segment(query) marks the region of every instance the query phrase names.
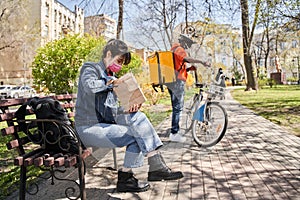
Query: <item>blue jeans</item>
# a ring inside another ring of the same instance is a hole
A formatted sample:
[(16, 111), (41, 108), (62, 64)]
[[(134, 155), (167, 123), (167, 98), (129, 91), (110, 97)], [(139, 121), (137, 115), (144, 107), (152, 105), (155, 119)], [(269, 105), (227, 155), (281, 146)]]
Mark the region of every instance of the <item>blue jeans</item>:
[(181, 80), (177, 80), (176, 82), (167, 84), (168, 90), (171, 98), (172, 108), (172, 118), (171, 133), (176, 133), (179, 131), (180, 127), (179, 125), (180, 119), (184, 104), (184, 98), (185, 92), (184, 88), (185, 86), (185, 82)]
[(129, 168), (134, 168), (139, 167), (143, 165), (144, 157), (150, 152), (158, 148), (163, 145), (160, 139), (152, 125), (144, 113), (140, 112), (135, 113), (118, 115), (116, 119), (117, 124), (110, 124), (100, 123), (89, 126), (76, 126), (76, 129), (84, 145), (88, 147), (98, 147), (107, 148), (122, 147), (126, 146), (126, 149), (124, 161), (124, 167)]

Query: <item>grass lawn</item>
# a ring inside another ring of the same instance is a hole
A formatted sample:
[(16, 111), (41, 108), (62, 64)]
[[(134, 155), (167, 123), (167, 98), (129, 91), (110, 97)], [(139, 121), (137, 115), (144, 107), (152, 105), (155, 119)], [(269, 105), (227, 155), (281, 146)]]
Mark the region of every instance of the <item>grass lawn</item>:
[(271, 88), (264, 88), (257, 91), (249, 91), (245, 92), (244, 89), (236, 89), (231, 92), (233, 98), (238, 101), (243, 105), (249, 108), (259, 115), (277, 124), (286, 128), (296, 135), (300, 137), (300, 85), (294, 85), (291, 86), (287, 85), (278, 85)]
[[(167, 90), (167, 88), (165, 91), (166, 95), (162, 97), (157, 105), (149, 105), (149, 102), (147, 102), (142, 106), (142, 110), (147, 116), (151, 122), (154, 127), (156, 126), (168, 117), (170, 116), (172, 111), (171, 102), (170, 96)], [(185, 101), (189, 99), (193, 96), (197, 89), (193, 88), (191, 89), (186, 89), (185, 94)], [(171, 125), (170, 123), (170, 127), (171, 129)]]

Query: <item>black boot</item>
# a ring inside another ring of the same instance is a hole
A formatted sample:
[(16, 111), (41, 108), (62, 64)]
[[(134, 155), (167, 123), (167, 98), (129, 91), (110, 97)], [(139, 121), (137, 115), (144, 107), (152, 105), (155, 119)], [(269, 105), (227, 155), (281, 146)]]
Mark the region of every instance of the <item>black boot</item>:
[(145, 183), (139, 183), (137, 179), (133, 176), (133, 172), (126, 172), (118, 171), (118, 175), (117, 190), (119, 192), (142, 192), (147, 191), (150, 187), (150, 186), (147, 182)]
[(153, 156), (148, 158), (149, 169), (148, 176), (148, 181), (152, 181), (171, 180), (176, 180), (182, 178), (183, 176), (182, 172), (178, 171), (179, 172), (172, 172), (171, 170), (166, 164), (161, 155), (158, 153)]

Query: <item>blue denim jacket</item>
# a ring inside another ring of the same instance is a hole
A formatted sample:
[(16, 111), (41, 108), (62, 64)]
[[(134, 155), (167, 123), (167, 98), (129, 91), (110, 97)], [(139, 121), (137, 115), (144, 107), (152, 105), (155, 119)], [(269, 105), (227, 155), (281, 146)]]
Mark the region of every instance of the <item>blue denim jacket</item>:
[(115, 115), (117, 112), (117, 107), (107, 106), (106, 101), (109, 93), (113, 96), (113, 100), (117, 103), (117, 97), (112, 91), (112, 85), (105, 85), (108, 81), (116, 78), (113, 76), (108, 76), (105, 65), (102, 60), (98, 63), (87, 62), (83, 65), (80, 71), (80, 74), (78, 82), (78, 90), (75, 111), (75, 122), (77, 126), (86, 125), (92, 125), (98, 123), (108, 123), (112, 124), (115, 123)]

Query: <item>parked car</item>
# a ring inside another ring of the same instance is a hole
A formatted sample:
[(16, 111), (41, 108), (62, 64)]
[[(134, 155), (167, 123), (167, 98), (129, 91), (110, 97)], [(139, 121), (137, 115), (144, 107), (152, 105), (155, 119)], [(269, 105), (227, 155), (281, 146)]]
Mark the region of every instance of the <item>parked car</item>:
[(28, 97), (32, 97), (36, 96), (36, 91), (32, 88), (28, 86), (17, 86), (13, 88), (8, 92), (8, 97), (11, 98), (19, 98)]
[(8, 97), (8, 91), (9, 91), (14, 87), (16, 86), (13, 85), (0, 85), (0, 99), (4, 99)]

